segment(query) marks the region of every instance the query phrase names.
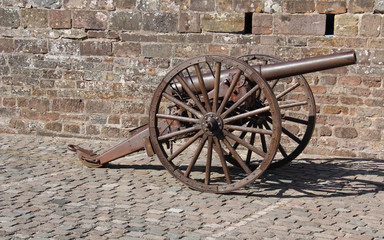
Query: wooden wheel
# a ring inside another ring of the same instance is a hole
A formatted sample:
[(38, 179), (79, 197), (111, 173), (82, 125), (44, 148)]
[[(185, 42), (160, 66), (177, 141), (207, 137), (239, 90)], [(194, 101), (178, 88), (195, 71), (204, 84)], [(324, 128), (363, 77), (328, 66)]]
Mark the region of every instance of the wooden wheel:
[[(304, 76), (300, 75), (296, 76), (268, 81), (278, 101), (280, 107), (282, 122), (282, 134), (277, 154), (271, 164), (270, 168), (280, 167), (291, 162), (294, 159), (305, 149), (310, 140), (315, 127), (316, 115), (316, 107), (314, 97), (310, 88)], [(239, 57), (250, 65), (267, 64), (281, 62), (281, 60), (271, 56), (254, 54), (246, 55)], [(267, 119), (261, 126), (265, 129), (269, 129), (271, 124), (271, 119)]]
[[(273, 93), (268, 84), (254, 69), (244, 62), (238, 59), (224, 56), (208, 55), (190, 59), (178, 65), (166, 75), (155, 91), (150, 108), (150, 138), (153, 149), (166, 169), (175, 177), (185, 184), (194, 189), (207, 192), (222, 193), (233, 191), (254, 181), (266, 170), (276, 154), (281, 134), (281, 122), (279, 108)], [(266, 129), (260, 125), (266, 119), (270, 120), (270, 129)], [(261, 145), (254, 140), (262, 136), (269, 136)], [(254, 98), (256, 94), (264, 96), (263, 103)]]

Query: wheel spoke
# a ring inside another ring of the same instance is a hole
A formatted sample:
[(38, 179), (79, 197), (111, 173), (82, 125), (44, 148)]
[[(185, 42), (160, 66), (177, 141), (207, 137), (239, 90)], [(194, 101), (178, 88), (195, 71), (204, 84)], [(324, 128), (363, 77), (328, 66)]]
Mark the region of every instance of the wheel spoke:
[(178, 149), (168, 158), (168, 161), (171, 161), (181, 153), (188, 147), (196, 141), (204, 132), (201, 130), (192, 137)]
[(238, 80), (239, 80), (242, 73), (243, 72), (239, 69), (236, 74), (229, 88), (226, 93), (217, 113), (220, 115), (224, 109), (230, 97), (233, 93), (234, 89), (237, 84)]
[(231, 145), (225, 137), (223, 140), (224, 145), (228, 148), (228, 149), (242, 168), (248, 175), (252, 172), (239, 155), (236, 151)]
[(309, 124), (307, 120), (304, 120), (292, 117), (285, 116), (281, 118), (284, 120), (290, 121), (292, 122), (301, 124), (306, 125), (308, 125)]
[(251, 150), (257, 154), (262, 157), (265, 157), (266, 155), (267, 154), (262, 151), (258, 150), (257, 148), (250, 144), (245, 141), (246, 140), (240, 139), (240, 138), (225, 130), (224, 129), (224, 134), (233, 140), (240, 143), (242, 145), (250, 150)]
[(302, 102), (298, 102), (286, 104), (279, 105), (279, 108), (282, 109), (290, 108), (300, 106), (306, 105), (309, 103), (306, 101), (300, 101)]
[(192, 132), (197, 131), (201, 129), (201, 127), (200, 125), (197, 125), (181, 130), (169, 133), (158, 137), (158, 140), (161, 141), (167, 140), (173, 137), (179, 136), (185, 134), (191, 133)]
[(199, 83), (201, 92), (203, 96), (204, 101), (206, 105), (206, 108), (208, 112), (211, 112), (211, 108), (208, 96), (207, 91), (203, 78), (199, 64), (196, 64), (194, 65), (197, 76)]
[(301, 144), (302, 140), (301, 140), (288, 130), (287, 129), (283, 127), (282, 130), (283, 133), (285, 134), (297, 143), (300, 144)]
[(163, 92), (162, 95), (166, 98), (174, 103), (190, 112), (199, 118), (202, 117), (202, 114), (196, 110), (189, 106), (185, 103), (177, 99), (171, 95), (165, 92)]
[(295, 89), (299, 86), (301, 85), (299, 84), (301, 83), (297, 82), (295, 84), (282, 92), (276, 96), (276, 97), (277, 100), (281, 99), (281, 98)]
[(188, 178), (192, 170), (195, 165), (198, 158), (204, 146), (207, 139), (207, 137), (205, 134), (204, 136), (201, 140), (199, 144), (197, 149), (196, 150), (192, 159), (190, 162), (186, 171), (184, 174)]
[(265, 113), (266, 112), (270, 110), (270, 106), (267, 106), (251, 111), (237, 115), (234, 116), (229, 118), (223, 119), (224, 123), (227, 123), (238, 120), (252, 116), (259, 114)]
[[(263, 152), (265, 152), (266, 154), (267, 150), (267, 146), (265, 136), (264, 134), (260, 134), (260, 138), (262, 146)], [(262, 125), (258, 126), (262, 128)]]
[(199, 123), (199, 120), (195, 118), (181, 117), (183, 116), (176, 115), (160, 114), (156, 114), (156, 117), (164, 119), (168, 119), (175, 120), (183, 122), (195, 123), (195, 124)]
[(248, 127), (233, 125), (225, 125), (224, 129), (233, 130), (247, 132), (257, 133), (261, 134), (272, 135), (272, 131), (271, 130), (267, 130), (260, 128)]
[(222, 118), (224, 118), (229, 114), (232, 112), (238, 107), (249, 97), (255, 93), (260, 88), (258, 85), (254, 87), (243, 96), (234, 104), (229, 108), (222, 114), (221, 115)]
[(218, 62), (216, 64), (216, 69), (214, 83), (214, 93), (213, 104), (212, 111), (215, 112), (216, 112), (218, 104), (219, 88), (220, 88), (219, 83), (220, 85), (221, 69), (221, 64), (222, 63)]
[(192, 91), (188, 85), (186, 83), (183, 78), (179, 73), (176, 77), (176, 78), (180, 83), (183, 87), (186, 92), (190, 98), (194, 101), (196, 105), (204, 115), (206, 112), (204, 107), (200, 101)]
[(214, 148), (217, 153), (219, 156), (221, 163), (224, 174), (225, 175), (226, 183), (231, 184), (232, 182), (231, 178), (230, 177), (228, 169), (223, 152), (221, 145), (219, 141), (215, 136), (214, 138), (215, 146)]
[[(247, 132), (243, 131), (240, 135), (239, 137), (240, 139), (244, 139), (245, 135), (246, 137)], [(240, 143), (236, 142), (233, 147), (234, 149), (238, 149), (237, 148), (239, 144)], [(249, 127), (253, 125), (253, 122), (251, 121), (249, 121), (247, 125), (247, 127)]]
[[(252, 154), (252, 151), (248, 149), (247, 153), (246, 164), (249, 165), (250, 163), (251, 158)], [(255, 141), (256, 133), (252, 133), (251, 136), (250, 141), (250, 145), (252, 145), (253, 146)]]
[(213, 145), (212, 136), (208, 136), (208, 140), (207, 155), (206, 162), (205, 179), (205, 184), (208, 185), (210, 184), (211, 166), (212, 162), (212, 149)]

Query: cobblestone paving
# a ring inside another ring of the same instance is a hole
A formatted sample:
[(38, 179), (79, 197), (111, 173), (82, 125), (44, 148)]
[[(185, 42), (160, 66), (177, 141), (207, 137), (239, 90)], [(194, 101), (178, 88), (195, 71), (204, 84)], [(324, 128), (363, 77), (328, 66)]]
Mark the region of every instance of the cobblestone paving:
[(322, 156), (303, 155), (289, 166), (266, 173), (261, 179), (250, 186), (235, 193), (225, 195), (202, 193), (188, 189), (164, 170), (158, 160), (149, 157), (143, 152), (115, 161), (106, 168), (92, 169), (82, 166), (73, 153), (66, 150), (66, 145), (70, 143), (79, 144), (83, 147), (95, 150), (107, 149), (118, 142), (108, 141), (12, 135), (2, 134), (0, 140), (0, 239), (202, 239), (384, 239), (384, 160), (331, 158), (327, 159)]

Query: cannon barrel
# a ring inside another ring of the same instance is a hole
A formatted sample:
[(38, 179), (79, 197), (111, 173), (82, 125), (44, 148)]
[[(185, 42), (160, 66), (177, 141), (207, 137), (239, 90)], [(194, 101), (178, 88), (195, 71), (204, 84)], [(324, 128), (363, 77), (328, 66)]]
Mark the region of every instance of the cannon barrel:
[[(293, 76), (324, 70), (350, 65), (356, 63), (356, 56), (354, 51), (347, 51), (349, 52), (338, 53), (295, 60), (291, 61), (274, 63), (275, 64), (257, 65), (251, 65), (265, 80), (270, 80)], [(202, 75), (204, 82), (208, 91), (212, 90), (214, 87), (214, 78), (211, 73), (206, 73)], [(194, 91), (200, 91), (199, 82), (197, 76), (192, 76), (190, 81), (186, 81), (190, 88)], [(234, 71), (231, 70), (225, 70), (221, 72), (221, 80), (228, 79), (229, 75)], [(172, 86), (173, 89), (177, 89), (178, 91), (182, 91), (182, 86), (178, 83)]]

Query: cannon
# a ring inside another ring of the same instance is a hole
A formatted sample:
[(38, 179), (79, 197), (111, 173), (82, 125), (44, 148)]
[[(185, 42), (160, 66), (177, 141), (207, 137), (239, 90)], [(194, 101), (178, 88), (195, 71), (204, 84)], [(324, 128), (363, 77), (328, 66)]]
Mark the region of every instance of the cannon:
[(206, 55), (194, 57), (179, 64), (168, 72), (154, 92), (149, 111), (149, 123), (131, 131), (131, 137), (101, 154), (73, 145), (68, 145), (69, 150), (76, 152), (81, 162), (88, 167), (100, 167), (114, 160), (135, 152), (145, 149), (149, 156), (156, 154), (164, 167), (176, 178), (193, 189), (205, 192), (222, 193), (230, 192), (252, 183), (268, 169), (282, 166), (290, 162), (302, 152), (310, 140), (316, 122), (316, 108), (314, 98), (308, 83), (302, 74), (345, 66), (356, 63), (356, 56), (353, 50), (343, 53), (339, 53), (285, 62), (271, 56), (252, 54), (236, 58), (218, 55)]

